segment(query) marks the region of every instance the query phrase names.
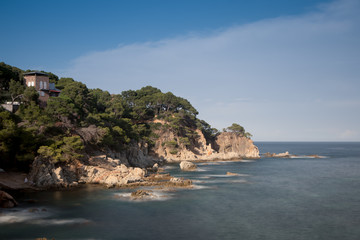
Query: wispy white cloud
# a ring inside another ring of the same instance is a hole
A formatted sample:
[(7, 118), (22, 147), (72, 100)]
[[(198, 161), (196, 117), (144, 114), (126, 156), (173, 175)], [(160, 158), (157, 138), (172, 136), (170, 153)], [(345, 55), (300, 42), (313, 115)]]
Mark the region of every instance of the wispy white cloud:
[[(244, 122), (253, 129), (263, 129), (254, 136), (264, 140), (285, 140), (290, 138), (300, 138), (297, 140), (307, 140), (299, 126), (304, 127), (302, 122), (306, 122), (314, 128), (318, 124), (322, 127), (332, 128), (331, 124), (319, 121), (329, 119), (338, 112), (345, 115), (344, 125), (349, 114), (359, 120), (360, 116), (353, 113), (356, 106), (343, 113), (339, 105), (321, 112), (321, 105), (312, 103), (318, 99), (339, 101), (359, 101), (360, 77), (360, 69), (357, 65), (360, 61), (360, 0), (340, 0), (326, 5), (322, 5), (315, 11), (304, 15), (264, 20), (248, 24), (215, 31), (210, 34), (193, 34), (171, 39), (166, 39), (156, 42), (136, 43), (128, 45), (120, 45), (116, 48), (105, 51), (89, 53), (74, 60), (71, 68), (64, 73), (86, 83), (91, 88), (98, 87), (116, 93), (129, 89), (137, 89), (146, 85), (151, 85), (189, 99), (200, 112), (202, 117), (219, 129), (233, 122)], [(238, 107), (219, 107), (218, 111), (214, 111), (215, 104), (205, 99), (217, 99), (212, 102), (232, 103)], [(324, 130), (321, 140), (336, 140), (334, 136)], [(307, 116), (307, 112), (312, 112), (313, 122), (305, 120), (303, 116)], [(280, 139), (274, 139), (274, 135), (269, 129), (277, 130)], [(289, 116), (298, 105), (301, 104), (296, 115)], [(320, 137), (307, 135), (310, 140)], [(287, 115), (285, 123), (283, 115)], [(341, 126), (342, 122), (337, 123)]]
[(340, 134), (340, 137), (343, 141), (344, 139), (347, 140), (358, 140), (359, 136), (359, 135), (358, 131), (350, 130), (348, 129), (344, 131)]

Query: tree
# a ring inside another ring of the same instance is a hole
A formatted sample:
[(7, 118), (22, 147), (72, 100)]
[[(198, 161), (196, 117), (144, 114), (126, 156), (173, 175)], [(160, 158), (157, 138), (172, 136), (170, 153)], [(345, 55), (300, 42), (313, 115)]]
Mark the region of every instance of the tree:
[(96, 109), (97, 112), (101, 113), (105, 112), (106, 108), (109, 103), (111, 99), (111, 96), (109, 92), (108, 91), (104, 91), (98, 88), (96, 89), (90, 89), (89, 92), (89, 96), (90, 94), (92, 101), (93, 99), (93, 103), (92, 103)]
[(14, 103), (16, 99), (20, 99), (25, 90), (25, 86), (20, 83), (19, 81), (14, 81), (16, 80), (11, 79), (9, 85), (9, 90), (11, 98), (12, 104)]
[(94, 110), (93, 107), (93, 102), (90, 95), (89, 96), (89, 91), (86, 85), (80, 82), (74, 82), (67, 84), (60, 94), (60, 97), (64, 97), (68, 99), (74, 106), (76, 110), (76, 111), (79, 115), (80, 119), (84, 119), (88, 113), (92, 112)]
[(15, 166), (27, 168), (29, 163), (34, 159), (38, 145), (40, 141), (38, 137), (33, 132), (30, 128), (19, 127), (18, 124), (20, 121), (19, 117), (7, 111), (0, 111), (0, 168), (13, 167)]
[(75, 82), (73, 78), (61, 78), (56, 82), (56, 86), (55, 84), (56, 88), (57, 88), (61, 90), (63, 89), (68, 85), (74, 82)]
[(236, 123), (233, 123), (231, 126), (226, 129), (227, 130), (231, 132), (233, 132), (241, 135), (242, 136), (246, 137), (247, 138), (251, 138), (252, 136), (252, 134), (248, 132), (245, 132), (245, 129), (240, 125)]
[(22, 98), (25, 104), (30, 104), (31, 102), (38, 103), (39, 94), (36, 90), (35, 87), (27, 87), (24, 92)]
[(81, 140), (79, 136), (72, 136), (70, 137), (63, 137), (62, 140), (57, 141), (51, 145), (49, 146), (41, 146), (38, 151), (39, 154), (43, 157), (54, 163), (63, 162), (68, 162), (76, 160), (84, 156), (81, 153), (84, 148), (83, 142)]
[(228, 131), (238, 133), (242, 135), (244, 135), (245, 131), (245, 129), (240, 125), (236, 123), (234, 123), (229, 127), (227, 129)]
[(72, 121), (76, 119), (78, 115), (78, 112), (74, 104), (70, 98), (69, 97), (60, 95), (59, 97), (50, 98), (47, 103), (47, 105), (45, 109), (45, 112), (55, 120), (61, 121), (64, 122)]
[(8, 91), (9, 87), (10, 80), (12, 79), (18, 82), (21, 82), (23, 78), (22, 77), (23, 72), (21, 69), (8, 65), (3, 62), (0, 62), (0, 90), (4, 91)]

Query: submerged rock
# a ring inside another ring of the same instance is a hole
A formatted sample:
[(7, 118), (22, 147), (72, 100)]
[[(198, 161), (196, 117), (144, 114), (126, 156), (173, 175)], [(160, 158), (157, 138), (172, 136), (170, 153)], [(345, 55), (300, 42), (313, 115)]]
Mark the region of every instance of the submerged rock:
[(0, 190), (0, 207), (3, 208), (12, 208), (18, 205), (18, 204), (14, 198), (9, 194), (5, 192)]
[(197, 167), (194, 163), (187, 161), (182, 161), (180, 164), (180, 169), (183, 171), (193, 171), (197, 169)]
[(152, 191), (146, 190), (141, 190), (141, 189), (131, 193), (131, 198), (136, 199), (143, 199), (153, 197), (155, 196), (150, 192)]
[(287, 151), (283, 153), (272, 153), (268, 152), (262, 155), (265, 157), (274, 158), (324, 158), (324, 156), (320, 156), (316, 154), (308, 155), (299, 155), (291, 154)]
[(239, 174), (237, 173), (227, 172), (226, 175), (231, 176), (239, 176)]
[(266, 157), (271, 157), (276, 158), (274, 157), (283, 158), (290, 158), (292, 156), (296, 156), (291, 154), (287, 151), (283, 153), (277, 153), (279, 154), (273, 153), (268, 152), (263, 155)]

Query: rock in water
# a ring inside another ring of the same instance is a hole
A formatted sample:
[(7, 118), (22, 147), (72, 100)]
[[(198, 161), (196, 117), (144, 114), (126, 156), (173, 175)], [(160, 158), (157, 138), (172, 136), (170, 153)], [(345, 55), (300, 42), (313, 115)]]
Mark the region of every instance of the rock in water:
[(141, 190), (138, 190), (134, 192), (131, 193), (131, 198), (136, 199), (143, 199), (153, 197), (153, 193), (152, 195), (151, 191), (143, 190), (139, 189)]
[(226, 175), (229, 176), (239, 176), (239, 174), (237, 173), (227, 172)]
[(12, 208), (18, 205), (18, 204), (13, 197), (9, 194), (5, 192), (0, 190), (0, 207), (3, 208)]
[(193, 171), (197, 169), (197, 167), (194, 163), (186, 161), (182, 161), (180, 164), (180, 169), (183, 171)]

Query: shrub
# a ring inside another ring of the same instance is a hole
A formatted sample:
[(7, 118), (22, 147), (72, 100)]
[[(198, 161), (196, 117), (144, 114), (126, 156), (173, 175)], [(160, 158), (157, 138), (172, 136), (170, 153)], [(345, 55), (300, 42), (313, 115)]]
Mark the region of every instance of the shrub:
[(63, 137), (63, 139), (55, 142), (55, 143), (49, 146), (42, 146), (38, 149), (38, 153), (43, 157), (46, 158), (54, 163), (63, 162), (69, 162), (80, 158), (84, 156), (81, 153), (84, 147), (83, 143), (80, 138), (79, 136), (73, 136), (71, 137)]

